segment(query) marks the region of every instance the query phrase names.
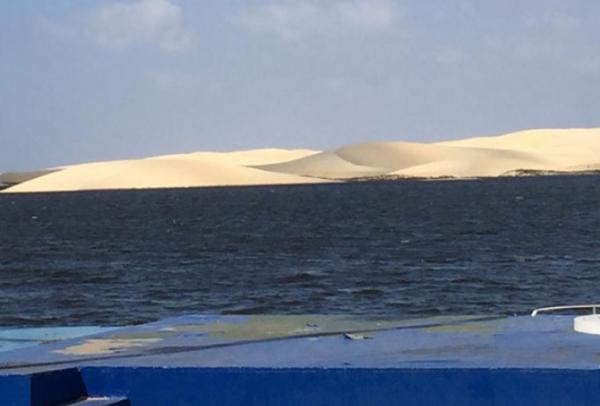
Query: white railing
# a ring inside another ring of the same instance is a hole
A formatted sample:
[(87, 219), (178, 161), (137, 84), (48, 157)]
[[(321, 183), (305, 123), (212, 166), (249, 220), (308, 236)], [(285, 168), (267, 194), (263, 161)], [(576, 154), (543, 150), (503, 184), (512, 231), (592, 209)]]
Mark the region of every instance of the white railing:
[(600, 304), (585, 304), (583, 305), (571, 305), (557, 306), (538, 308), (532, 311), (531, 316), (534, 317), (538, 315), (538, 313), (544, 312), (557, 311), (575, 309), (586, 309), (591, 308), (594, 315), (597, 313), (597, 309), (600, 308)]

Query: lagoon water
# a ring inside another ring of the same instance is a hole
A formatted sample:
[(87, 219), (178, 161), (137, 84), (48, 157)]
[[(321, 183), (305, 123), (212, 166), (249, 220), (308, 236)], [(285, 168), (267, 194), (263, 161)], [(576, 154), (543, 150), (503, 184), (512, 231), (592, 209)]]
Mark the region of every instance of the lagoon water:
[(0, 195), (0, 325), (25, 325), (130, 324), (186, 313), (300, 314), (305, 313), (350, 313), (404, 318), (450, 314), (523, 314), (538, 306), (598, 301), (600, 273), (600, 176), (570, 176), (453, 181), (405, 181), (293, 186)]

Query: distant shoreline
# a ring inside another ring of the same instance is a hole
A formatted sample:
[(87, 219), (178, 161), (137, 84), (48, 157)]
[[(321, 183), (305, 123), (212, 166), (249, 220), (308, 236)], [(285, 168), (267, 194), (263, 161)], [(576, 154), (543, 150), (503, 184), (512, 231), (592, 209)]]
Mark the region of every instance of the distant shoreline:
[(517, 177), (599, 174), (600, 167), (600, 129), (549, 129), (522, 131), (498, 136), (472, 138), (434, 143), (394, 142), (374, 142), (344, 146), (332, 150), (318, 151), (307, 149), (281, 149), (273, 148), (226, 152), (199, 152), (158, 156), (141, 159), (95, 162), (26, 172), (0, 173), (0, 185), (5, 185), (0, 193), (18, 193), (95, 190), (168, 189), (176, 188), (311, 184), (346, 182), (419, 180), (423, 181)]
[(437, 177), (414, 177), (392, 176), (366, 177), (347, 179), (344, 181), (349, 182), (362, 182), (385, 181), (440, 181), (463, 180), (485, 180), (490, 179), (513, 178), (543, 177), (566, 176), (600, 176), (600, 170), (578, 171), (553, 171), (531, 170), (523, 169), (525, 170), (519, 170), (509, 173), (496, 176), (468, 177), (439, 176)]

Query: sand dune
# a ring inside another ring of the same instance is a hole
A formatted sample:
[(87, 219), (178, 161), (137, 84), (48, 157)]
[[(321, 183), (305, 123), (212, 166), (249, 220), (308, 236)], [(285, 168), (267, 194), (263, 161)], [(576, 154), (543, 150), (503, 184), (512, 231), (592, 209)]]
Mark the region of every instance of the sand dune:
[(320, 153), (296, 160), (277, 164), (255, 166), (256, 168), (279, 173), (284, 173), (328, 179), (347, 179), (361, 177), (378, 176), (389, 172), (389, 169), (371, 166), (359, 165), (344, 159), (337, 154), (336, 151)]
[(550, 162), (553, 169), (569, 171), (576, 167), (582, 167), (592, 165), (600, 165), (600, 129), (548, 129), (544, 130), (527, 130), (494, 137), (482, 137), (439, 143), (440, 145), (475, 148), (484, 148), (531, 152), (542, 156)]
[(424, 164), (407, 167), (393, 172), (393, 175), (425, 177), (490, 177), (499, 176), (510, 170), (525, 168), (536, 170), (545, 170), (552, 167), (552, 162), (548, 161), (544, 155), (521, 151), (498, 150), (481, 148), (441, 147), (445, 149), (438, 151), (442, 158)]
[(271, 164), (293, 160), (315, 154), (321, 152), (308, 149), (296, 149), (292, 150), (282, 149), (274, 149), (263, 149), (247, 150), (227, 152), (198, 152), (182, 154), (165, 155), (148, 158), (146, 159), (177, 159), (194, 160), (224, 162), (242, 166), (263, 165)]
[(530, 151), (541, 151), (558, 152), (565, 149), (572, 152), (582, 152), (582, 150), (590, 146), (600, 147), (600, 128), (592, 129), (540, 129), (519, 131), (498, 136), (479, 137), (448, 141), (437, 143), (437, 145), (444, 145), (500, 149)]
[(380, 142), (378, 143), (366, 143), (347, 146), (296, 160), (272, 165), (257, 166), (257, 168), (273, 171), (325, 178), (344, 179), (385, 175), (395, 171), (444, 159), (448, 156), (448, 152), (455, 149), (425, 144), (398, 142)]
[(14, 172), (10, 172), (0, 173), (0, 184), (5, 184), (9, 185), (22, 183), (33, 179), (37, 177), (43, 176), (53, 172), (58, 169), (47, 169), (49, 170), (30, 171)]
[(542, 155), (531, 152), (445, 146), (441, 145), (396, 142), (358, 144), (280, 164), (261, 166), (257, 167), (266, 170), (321, 178), (338, 179), (360, 178), (372, 176), (427, 177), (471, 177), (498, 176), (507, 171), (518, 168), (526, 168), (540, 170), (551, 168), (553, 164)]
[(482, 137), (434, 143), (378, 142), (351, 145), (328, 151), (267, 149), (227, 152), (201, 152), (159, 156), (138, 160), (112, 161), (69, 166), (64, 166), (62, 170), (46, 174), (5, 189), (2, 193), (112, 189), (153, 188), (314, 183), (358, 178), (397, 177), (450, 177), (463, 178), (576, 171), (600, 171), (600, 129), (566, 129), (562, 130), (530, 130), (492, 137)]
[(323, 180), (270, 172), (223, 163), (208, 161), (197, 161), (181, 159), (162, 159), (158, 160), (144, 160), (114, 161), (77, 165), (16, 185), (3, 192), (37, 192), (115, 189), (195, 187), (208, 186), (239, 185), (292, 184), (314, 183), (323, 182)]

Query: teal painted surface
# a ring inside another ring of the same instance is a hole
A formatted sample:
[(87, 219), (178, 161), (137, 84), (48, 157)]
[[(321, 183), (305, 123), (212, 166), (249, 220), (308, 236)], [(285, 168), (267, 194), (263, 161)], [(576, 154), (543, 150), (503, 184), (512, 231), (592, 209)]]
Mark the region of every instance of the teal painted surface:
[(0, 352), (35, 346), (39, 344), (52, 342), (106, 332), (113, 330), (113, 328), (92, 326), (83, 326), (79, 327), (59, 327), (37, 328), (0, 328)]

